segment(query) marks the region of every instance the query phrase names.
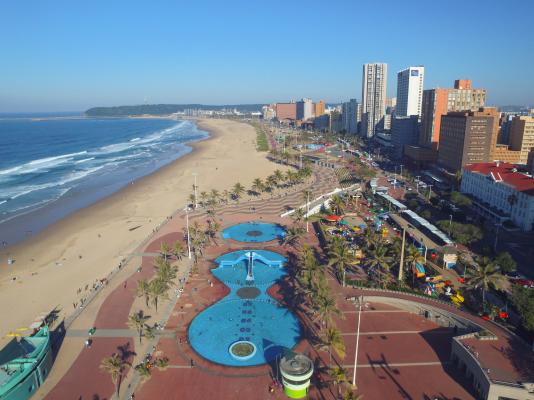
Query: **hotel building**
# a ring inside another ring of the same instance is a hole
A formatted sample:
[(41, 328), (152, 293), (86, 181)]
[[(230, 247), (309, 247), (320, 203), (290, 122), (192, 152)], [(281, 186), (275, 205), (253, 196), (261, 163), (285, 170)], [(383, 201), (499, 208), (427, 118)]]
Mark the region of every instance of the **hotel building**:
[(395, 115), (401, 117), (407, 117), (413, 115), (421, 116), (422, 110), (422, 101), (424, 78), (424, 66), (419, 66), (417, 67), (410, 67), (397, 73), (397, 93)]

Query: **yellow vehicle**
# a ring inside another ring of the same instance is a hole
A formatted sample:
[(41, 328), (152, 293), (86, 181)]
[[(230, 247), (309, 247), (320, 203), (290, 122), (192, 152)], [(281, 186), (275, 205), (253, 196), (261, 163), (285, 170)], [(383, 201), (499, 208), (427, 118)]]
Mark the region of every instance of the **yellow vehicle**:
[(451, 300), (455, 306), (460, 307), (462, 303), (463, 303), (465, 299), (464, 298), (460, 293), (461, 292), (457, 292), (457, 293), (451, 296)]

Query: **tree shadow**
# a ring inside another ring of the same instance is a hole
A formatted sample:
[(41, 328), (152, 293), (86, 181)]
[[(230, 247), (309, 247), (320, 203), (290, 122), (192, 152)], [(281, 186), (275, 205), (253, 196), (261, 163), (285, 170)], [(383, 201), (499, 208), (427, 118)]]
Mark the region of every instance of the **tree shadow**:
[(413, 400), (412, 396), (407, 392), (399, 381), (396, 377), (401, 374), (399, 370), (395, 368), (390, 367), (385, 355), (382, 352), (380, 355), (381, 358), (373, 361), (367, 353), (366, 355), (369, 363), (376, 374), (379, 371), (385, 375), (378, 377), (381, 379), (388, 379), (396, 386), (401, 399)]

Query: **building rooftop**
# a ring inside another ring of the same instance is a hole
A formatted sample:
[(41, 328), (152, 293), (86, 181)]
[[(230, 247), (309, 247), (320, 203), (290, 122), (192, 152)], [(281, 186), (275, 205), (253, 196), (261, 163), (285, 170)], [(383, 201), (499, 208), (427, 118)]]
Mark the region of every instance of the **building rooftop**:
[(496, 182), (500, 182), (506, 184), (515, 188), (515, 190), (534, 196), (534, 178), (524, 173), (518, 172), (518, 168), (516, 165), (508, 163), (499, 163), (493, 162), (491, 163), (485, 163), (469, 164), (464, 166), (464, 170), (488, 176)]

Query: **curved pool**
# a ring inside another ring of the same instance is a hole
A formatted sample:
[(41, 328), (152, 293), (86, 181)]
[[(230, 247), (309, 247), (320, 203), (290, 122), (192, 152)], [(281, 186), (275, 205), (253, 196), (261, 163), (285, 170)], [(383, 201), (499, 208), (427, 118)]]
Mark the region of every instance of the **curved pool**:
[(254, 222), (248, 222), (246, 223), (242, 223), (231, 226), (223, 230), (222, 235), (223, 239), (231, 239), (242, 242), (254, 243), (271, 241), (277, 239), (283, 239), (286, 233), (285, 229), (280, 225), (272, 223)]
[[(240, 250), (220, 256), (215, 261), (220, 265), (212, 270), (213, 274), (230, 288), (230, 294), (197, 315), (190, 324), (188, 332), (190, 344), (199, 355), (215, 363), (231, 366), (249, 366), (265, 364), (272, 361), (285, 350), (293, 348), (301, 337), (300, 325), (296, 317), (287, 309), (266, 293), (268, 288), (286, 274), (284, 267), (286, 259), (278, 253), (261, 250)], [(231, 351), (235, 344), (240, 342), (250, 343), (255, 351), (245, 357), (236, 357)]]

